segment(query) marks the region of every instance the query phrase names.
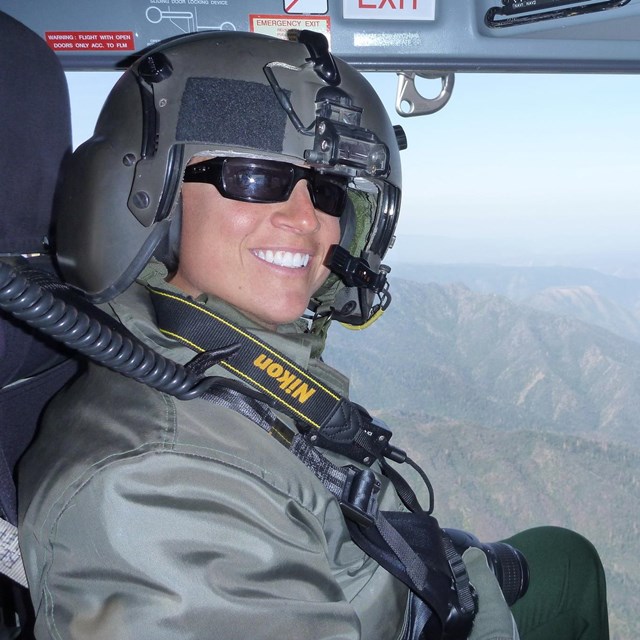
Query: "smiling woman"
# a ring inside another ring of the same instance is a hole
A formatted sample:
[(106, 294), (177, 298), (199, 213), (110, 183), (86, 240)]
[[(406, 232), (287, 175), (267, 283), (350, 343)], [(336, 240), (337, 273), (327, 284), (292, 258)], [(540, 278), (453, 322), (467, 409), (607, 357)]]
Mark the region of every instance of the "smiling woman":
[[(53, 628), (64, 637), (165, 638), (208, 636), (215, 627), (217, 638), (282, 637), (321, 638), (388, 638), (401, 634), (408, 594), (404, 584), (374, 562), (352, 541), (338, 501), (284, 445), (296, 422), (284, 408), (347, 395), (347, 380), (320, 360), (329, 324), (335, 318), (360, 326), (370, 321), (386, 292), (386, 272), (380, 263), (393, 237), (400, 197), (400, 148), (388, 116), (370, 85), (358, 72), (328, 53), (325, 39), (305, 44), (240, 33), (205, 33), (172, 40), (144, 56), (120, 79), (107, 98), (93, 135), (75, 150), (63, 183), (59, 257), (67, 278), (109, 309), (131, 332), (173, 360), (207, 368), (218, 389), (213, 395), (183, 402), (96, 367), (53, 402), (41, 434), (22, 465), (22, 532), (34, 599), (50, 602), (38, 608), (37, 632), (43, 637)], [(274, 438), (261, 429), (241, 401), (228, 403), (228, 393), (250, 394), (246, 374), (228, 354), (220, 365), (215, 354), (236, 352), (238, 344), (216, 344), (200, 359), (185, 327), (169, 330), (159, 300), (176, 300), (229, 327), (261, 349), (249, 364), (269, 379), (256, 393), (272, 385), (291, 403), (273, 415)], [(78, 455), (60, 469), (49, 445), (51, 438)], [(376, 498), (389, 509), (397, 508), (399, 498), (391, 486), (381, 486)], [(79, 525), (91, 521), (91, 533)]]
[[(593, 267), (612, 273), (637, 277), (640, 273), (636, 240), (640, 235), (640, 219), (637, 215), (638, 185), (636, 178), (638, 162), (637, 109), (638, 94), (637, 77), (628, 75), (508, 74), (458, 73), (452, 99), (443, 110), (428, 117), (403, 119), (403, 126), (407, 132), (410, 146), (403, 154), (404, 173), (403, 216), (394, 250), (385, 258), (393, 267), (391, 276), (395, 276), (394, 305), (384, 321), (391, 320), (387, 335), (376, 333), (383, 323), (376, 324), (370, 342), (359, 342), (360, 350), (349, 351), (344, 347), (346, 340), (326, 358), (338, 363), (353, 374), (352, 392), (358, 394), (364, 388), (363, 405), (387, 408), (380, 399), (389, 390), (387, 361), (391, 358), (393, 341), (398, 333), (406, 334), (398, 355), (409, 353), (415, 356), (422, 348), (430, 349), (428, 357), (422, 357), (424, 368), (414, 376), (417, 385), (407, 392), (407, 384), (397, 384), (398, 393), (391, 393), (403, 417), (412, 408), (429, 416), (433, 415), (438, 405), (455, 396), (458, 409), (447, 406), (447, 411), (461, 410), (464, 416), (472, 415), (477, 423), (484, 419), (483, 409), (491, 414), (487, 420), (500, 420), (512, 427), (522, 426), (522, 394), (514, 394), (519, 403), (511, 408), (517, 417), (505, 420), (495, 408), (496, 398), (493, 392), (482, 395), (493, 379), (500, 382), (501, 390), (516, 388), (515, 368), (522, 372), (523, 352), (521, 342), (511, 356), (504, 375), (487, 376), (484, 367), (474, 383), (472, 397), (477, 393), (479, 401), (469, 404), (469, 378), (476, 371), (475, 350), (464, 345), (486, 343), (487, 333), (486, 320), (495, 300), (474, 305), (478, 308), (478, 335), (474, 333), (468, 313), (473, 295), (467, 292), (454, 302), (434, 292), (433, 287), (423, 289), (414, 285), (398, 286), (398, 274), (412, 281), (463, 281), (472, 289), (478, 285), (484, 293), (511, 294), (519, 301), (531, 295), (529, 279), (534, 279), (542, 291), (537, 295), (545, 310), (556, 310), (572, 291), (576, 293), (573, 271), (562, 271), (563, 280), (555, 281), (549, 290), (547, 267), (553, 265)], [(634, 524), (621, 528), (614, 525), (625, 520), (614, 516), (606, 533), (595, 535), (593, 527), (593, 509), (567, 509), (566, 498), (557, 503), (556, 508), (563, 513), (536, 511), (537, 523), (550, 521), (576, 526), (591, 537), (606, 554), (608, 543), (617, 545), (613, 561), (605, 557), (612, 572), (612, 592), (619, 602), (612, 618), (619, 626), (620, 608), (633, 609), (628, 598), (639, 589), (629, 588), (638, 572), (628, 561), (629, 553), (637, 555), (637, 544), (629, 545), (627, 540), (621, 543), (620, 532), (632, 531)], [(69, 73), (73, 103), (75, 138), (78, 143), (91, 137), (95, 120), (104, 97), (120, 74), (103, 73)], [(301, 264), (308, 274), (313, 266), (312, 255), (295, 250), (300, 244), (272, 247), (271, 243), (257, 242), (248, 252), (255, 261), (254, 268), (265, 272), (262, 277), (270, 279), (272, 272), (282, 279), (302, 275), (289, 267)], [(479, 502), (468, 495), (465, 504), (452, 501), (444, 519), (449, 521), (451, 512), (474, 530), (478, 527), (486, 537), (495, 533), (497, 519), (491, 509), (478, 508)], [(596, 307), (607, 316), (605, 327), (610, 328), (617, 317), (616, 310), (602, 302), (600, 287), (591, 288), (592, 282), (601, 282), (602, 273), (584, 271), (589, 280), (581, 283), (580, 292), (584, 301), (578, 311), (582, 320), (588, 306), (587, 321)], [(532, 473), (531, 478), (522, 482), (523, 498), (511, 514), (508, 523), (502, 522), (497, 531), (500, 536), (531, 525), (527, 515), (528, 496), (539, 474)], [(367, 77), (381, 96), (392, 119), (400, 119), (393, 113), (397, 78), (394, 74), (375, 73)], [(465, 456), (466, 449), (460, 447), (457, 453), (462, 461), (458, 467), (447, 461), (447, 471), (437, 471), (445, 490), (458, 485), (460, 473), (468, 474), (475, 450)], [(202, 300), (207, 300), (206, 283), (192, 281), (191, 274), (181, 283), (174, 264), (171, 269), (177, 291), (188, 291)], [(261, 331), (271, 326), (270, 319), (281, 318), (288, 314), (286, 302), (271, 312), (281, 314), (264, 318), (251, 314), (252, 300), (245, 298), (245, 310), (256, 329)], [(522, 458), (510, 454), (502, 460), (497, 454), (498, 447), (482, 461), (492, 465), (490, 474), (493, 478), (493, 470), (522, 463)], [(635, 353), (633, 344), (628, 343), (620, 351), (626, 373), (620, 387), (633, 387), (635, 378), (628, 363), (630, 353)], [(537, 41), (553, 46), (555, 37), (566, 31), (571, 31), (571, 20), (556, 23), (557, 31), (535, 36)], [(450, 372), (457, 365), (461, 371), (460, 380), (464, 382), (459, 393), (455, 384), (442, 377), (442, 372)], [(240, 290), (232, 291), (242, 299), (248, 291), (254, 291), (254, 297), (264, 294), (252, 279)], [(186, 185), (185, 192), (189, 189), (211, 191), (211, 199), (219, 199), (219, 186), (213, 185)], [(506, 265), (543, 265), (545, 270), (497, 269), (495, 263)], [(496, 474), (501, 486), (495, 491), (482, 492), (487, 504), (501, 494), (504, 475)], [(566, 495), (566, 487), (560, 481), (545, 492), (549, 496)], [(623, 18), (610, 21), (617, 37), (624, 38)], [(449, 450), (452, 427), (448, 422), (443, 431), (443, 449)], [(541, 363), (556, 352), (538, 344), (541, 352), (535, 351)], [(399, 329), (398, 316), (393, 316), (394, 309), (406, 317), (411, 330)], [(634, 311), (637, 328), (637, 300), (633, 309), (625, 309), (624, 322), (628, 328)], [(524, 464), (537, 465), (541, 462), (526, 449)], [(440, 276), (440, 268), (424, 263), (447, 263), (452, 271)], [(350, 343), (371, 337), (368, 330), (364, 336), (346, 332)], [(594, 462), (581, 460), (575, 467), (586, 474)], [(633, 482), (616, 483), (617, 472), (609, 474), (607, 482), (633, 488)], [(458, 321), (466, 323), (459, 333), (455, 314), (444, 317), (442, 313), (453, 309), (459, 314)], [(601, 285), (616, 291), (622, 283), (609, 279)], [(530, 389), (530, 379), (539, 380), (539, 369), (535, 367), (523, 389)], [(419, 89), (427, 96), (430, 92), (427, 79), (420, 79)], [(214, 240), (202, 250), (203, 257), (212, 253), (212, 247), (220, 248)], [(485, 266), (472, 271), (464, 265), (450, 263), (481, 263)], [(637, 625), (635, 610), (626, 615), (635, 631)], [(568, 425), (568, 420), (558, 420), (559, 428), (564, 438)], [(581, 375), (582, 359), (571, 372), (572, 377)], [(638, 636), (632, 631), (624, 631), (615, 636), (622, 638)], [(581, 419), (576, 410), (566, 411), (574, 422)], [(577, 37), (572, 48), (577, 49), (588, 45)], [(487, 467), (482, 466), (474, 477), (487, 476)], [(615, 567), (628, 566), (623, 580)], [(162, 286), (172, 286), (165, 282), (166, 272), (157, 277)], [(381, 355), (381, 363), (373, 364), (371, 353)], [(424, 444), (424, 452), (430, 452), (434, 443), (430, 440)], [(526, 48), (533, 38), (524, 37), (519, 40)], [(474, 521), (467, 518), (474, 510), (481, 512)], [(597, 21), (586, 27), (594, 33), (598, 30)], [(330, 344), (335, 342), (337, 328), (334, 323)], [(631, 431), (635, 424), (634, 414), (627, 421)], [(273, 372), (279, 377), (284, 369), (274, 366)], [(487, 438), (477, 433), (474, 426), (473, 433), (480, 441)], [(447, 421), (457, 417), (454, 413), (446, 413)], [(326, 286), (331, 300), (335, 297), (330, 286)], [(604, 355), (605, 360), (618, 364), (610, 355)], [(437, 26), (446, 25), (440, 13)], [(401, 262), (420, 264), (411, 269)], [(279, 290), (272, 295), (273, 300), (280, 300)], [(539, 342), (539, 333), (535, 330), (531, 335)], [(429, 395), (428, 388), (436, 389), (436, 396)], [(495, 36), (493, 42), (504, 42), (504, 38)], [(570, 468), (566, 454), (561, 460)], [(222, 278), (211, 286), (216, 287), (226, 279)], [(477, 442), (463, 431), (466, 440)], [(267, 356), (260, 362), (273, 364)], [(618, 389), (610, 399), (620, 398)], [(328, 285), (332, 283), (337, 276), (331, 274)], [(551, 305), (554, 294), (560, 302)], [(441, 519), (444, 501), (439, 501)], [(396, 377), (404, 382), (404, 371)], [(207, 280), (213, 279), (213, 272), (206, 274)], [(241, 197), (238, 210), (245, 208)], [(446, 3), (439, 3), (438, 7), (444, 11)], [(451, 349), (450, 353), (442, 346), (445, 342)], [(276, 203), (268, 202), (265, 212)], [(608, 385), (611, 390), (611, 376), (607, 375)], [(553, 402), (545, 410), (554, 411)], [(516, 491), (508, 481), (512, 496)], [(548, 444), (546, 435), (540, 434), (541, 438)], [(204, 245), (204, 239), (192, 238)], [(230, 265), (235, 258), (231, 256), (227, 258)], [(454, 351), (463, 346), (463, 354)], [(633, 286), (633, 281), (626, 281), (626, 286)], [(343, 359), (335, 358), (337, 350)], [(225, 266), (217, 264), (217, 272)], [(545, 379), (548, 383), (552, 376), (548, 374)], [(528, 308), (522, 315), (529, 317)], [(506, 441), (502, 433), (499, 442)], [(637, 490), (632, 498), (637, 502)], [(579, 525), (588, 519), (589, 525)], [(554, 377), (558, 370), (552, 367)], [(533, 388), (540, 390), (540, 383)]]
[[(310, 193), (311, 181), (299, 181), (281, 202), (265, 203), (268, 192), (263, 196), (253, 183), (246, 203), (237, 192), (232, 200), (225, 196), (226, 191), (209, 184), (197, 182), (199, 175), (192, 173), (194, 181), (184, 185), (182, 191), (182, 225), (178, 269), (168, 281), (195, 298), (206, 292), (227, 301), (259, 323), (273, 330), (279, 325), (292, 322), (303, 314), (314, 294), (325, 281), (330, 273), (325, 264), (330, 247), (340, 241), (340, 219), (314, 207)], [(195, 169), (209, 161), (205, 160), (188, 168)]]

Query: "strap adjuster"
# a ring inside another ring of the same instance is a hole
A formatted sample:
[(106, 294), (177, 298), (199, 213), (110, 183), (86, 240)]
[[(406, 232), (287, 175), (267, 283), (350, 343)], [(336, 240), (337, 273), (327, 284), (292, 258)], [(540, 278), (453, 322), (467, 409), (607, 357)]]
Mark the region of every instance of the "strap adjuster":
[(373, 526), (378, 510), (377, 496), (380, 490), (381, 485), (375, 474), (369, 469), (361, 469), (350, 465), (341, 468), (348, 473), (339, 502), (344, 516), (363, 527)]
[(312, 437), (312, 442), (326, 449), (338, 452), (357, 462), (370, 466), (384, 455), (389, 447), (389, 443), (392, 433), (382, 421), (372, 417), (364, 408), (342, 397), (340, 402), (335, 409), (323, 423), (318, 432), (314, 433)]

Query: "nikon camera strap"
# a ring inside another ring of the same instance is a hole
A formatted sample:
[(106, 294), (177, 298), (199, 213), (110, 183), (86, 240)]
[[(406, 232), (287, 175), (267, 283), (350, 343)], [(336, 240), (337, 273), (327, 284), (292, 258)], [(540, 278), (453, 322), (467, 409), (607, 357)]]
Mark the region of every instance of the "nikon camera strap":
[[(429, 511), (422, 510), (412, 490), (397, 472), (384, 460), (385, 456), (397, 462), (410, 462), (405, 453), (389, 444), (391, 432), (361, 407), (332, 391), (285, 356), (251, 333), (235, 325), (200, 303), (160, 289), (148, 287), (162, 333), (181, 342), (203, 356), (210, 352), (230, 354), (214, 360), (256, 390), (249, 394), (246, 385), (240, 388), (232, 383), (220, 385), (203, 397), (237, 410), (274, 435), (311, 470), (340, 503), (353, 541), (389, 572), (408, 586), (419, 599), (412, 600), (414, 630), (409, 638), (442, 637), (446, 626), (446, 638), (466, 638), (470, 631), (475, 610), (475, 600), (462, 559)], [(368, 467), (377, 459), (410, 512), (382, 512), (378, 507), (379, 482), (372, 471), (351, 466), (337, 467), (319, 452), (315, 445), (337, 452)], [(301, 432), (295, 435), (274, 415), (270, 406), (293, 418)]]
[(340, 453), (367, 466), (384, 456), (397, 462), (404, 462), (407, 454), (389, 444), (391, 433), (385, 425), (371, 416), (361, 407), (334, 392), (287, 357), (251, 333), (235, 325), (200, 303), (166, 291), (149, 287), (161, 332), (176, 339), (197, 352), (204, 353), (225, 346), (238, 346), (232, 355), (216, 362), (261, 393), (263, 401), (293, 418), (305, 431), (310, 432), (311, 441), (315, 444)]

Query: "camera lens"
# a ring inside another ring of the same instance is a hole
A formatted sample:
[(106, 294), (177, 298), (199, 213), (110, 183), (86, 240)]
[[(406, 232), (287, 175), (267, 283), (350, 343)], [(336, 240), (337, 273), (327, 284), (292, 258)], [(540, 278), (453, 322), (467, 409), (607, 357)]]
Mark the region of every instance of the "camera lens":
[(508, 544), (500, 542), (486, 543), (480, 542), (477, 537), (470, 533), (462, 530), (448, 528), (443, 531), (448, 535), (460, 555), (469, 547), (477, 547), (485, 553), (489, 565), (497, 579), (506, 601), (509, 606), (513, 605), (518, 599), (525, 595), (529, 584), (529, 568), (525, 557), (519, 550)]
[(496, 542), (479, 544), (479, 548), (483, 550), (499, 583), (507, 604), (511, 606), (526, 593), (529, 582), (529, 572), (528, 565), (524, 556), (519, 550), (506, 543)]

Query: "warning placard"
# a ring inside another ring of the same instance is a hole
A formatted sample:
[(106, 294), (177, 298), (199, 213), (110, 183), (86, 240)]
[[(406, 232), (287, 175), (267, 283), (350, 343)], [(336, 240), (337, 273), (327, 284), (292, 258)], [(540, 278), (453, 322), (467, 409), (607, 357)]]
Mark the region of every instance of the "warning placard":
[(250, 15), (249, 19), (250, 31), (272, 36), (287, 40), (291, 31), (310, 30), (323, 33), (330, 42), (330, 16), (302, 16), (298, 17), (290, 15)]
[(56, 31), (54, 32), (45, 32), (45, 40), (49, 47), (57, 51), (81, 51), (85, 50), (90, 51), (110, 50), (114, 51), (121, 50), (134, 50), (135, 46), (133, 32), (127, 31), (110, 32), (98, 31)]

